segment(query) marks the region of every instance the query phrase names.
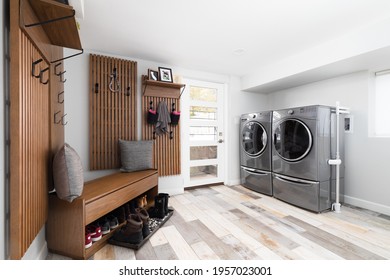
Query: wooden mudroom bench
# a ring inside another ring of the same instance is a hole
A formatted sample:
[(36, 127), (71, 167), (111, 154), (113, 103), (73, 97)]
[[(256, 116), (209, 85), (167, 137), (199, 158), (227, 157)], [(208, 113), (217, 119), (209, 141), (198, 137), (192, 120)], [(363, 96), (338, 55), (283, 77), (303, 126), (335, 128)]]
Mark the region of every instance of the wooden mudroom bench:
[(55, 193), (49, 195), (49, 215), (46, 230), (46, 237), (49, 251), (58, 254), (70, 257), (76, 259), (88, 259), (106, 244), (114, 232), (113, 230), (108, 234), (103, 236), (101, 240), (94, 242), (90, 248), (85, 249), (85, 226), (97, 220), (120, 206), (141, 195), (147, 194), (148, 204), (152, 204), (154, 198), (158, 193), (158, 174), (157, 170), (145, 170), (128, 173), (123, 173), (119, 172), (96, 179), (85, 183), (82, 195), (70, 203), (64, 200), (59, 199)]

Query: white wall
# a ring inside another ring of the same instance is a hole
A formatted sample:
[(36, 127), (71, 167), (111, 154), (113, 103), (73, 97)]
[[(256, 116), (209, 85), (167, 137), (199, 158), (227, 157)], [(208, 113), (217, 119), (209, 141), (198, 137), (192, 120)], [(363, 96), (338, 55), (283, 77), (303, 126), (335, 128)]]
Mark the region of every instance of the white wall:
[(368, 131), (370, 116), (370, 96), (373, 94), (370, 85), (371, 74), (368, 72), (358, 72), (352, 74), (339, 77), (268, 94), (268, 104), (270, 109), (286, 108), (291, 107), (317, 104), (328, 105), (335, 105), (336, 101), (340, 101), (341, 106), (345, 106), (350, 108), (354, 121), (353, 133), (345, 133), (345, 188), (346, 202), (351, 204), (387, 214), (390, 214), (390, 191), (388, 177), (387, 178), (389, 164), (388, 160), (390, 157), (390, 138), (375, 138), (369, 137)]
[[(157, 62), (147, 61), (139, 59), (120, 57), (125, 59), (137, 61), (138, 81), (138, 104), (137, 109), (138, 135), (138, 139), (141, 139), (141, 123), (142, 113), (139, 108), (141, 108), (141, 75), (147, 73), (148, 68), (154, 69), (158, 69), (159, 66), (171, 67), (174, 75), (179, 75), (187, 79), (194, 79), (225, 84), (228, 91), (226, 95), (228, 98), (228, 113), (227, 140), (228, 150), (232, 152), (228, 154), (227, 165), (227, 173), (226, 182), (235, 184), (239, 182), (238, 132), (238, 118), (240, 114), (247, 112), (247, 109), (252, 110), (261, 110), (265, 104), (265, 97), (259, 94), (247, 93), (241, 92), (239, 78), (185, 69), (177, 66), (163, 65)], [(88, 85), (89, 79), (89, 52), (87, 50), (83, 55), (72, 58), (65, 61), (66, 78), (65, 89), (65, 111), (68, 123), (65, 127), (65, 141), (71, 145), (79, 154), (83, 164), (85, 180), (90, 180), (113, 172), (115, 170), (93, 171), (89, 171), (89, 149), (88, 145), (89, 123)], [(159, 177), (159, 187), (160, 191), (175, 194), (183, 192), (183, 178), (179, 174), (178, 176)], [(109, 54), (95, 53), (114, 57), (118, 56)]]
[(239, 136), (240, 116), (245, 113), (256, 112), (267, 110), (267, 95), (247, 92), (242, 92), (240, 89), (241, 86), (239, 78), (232, 76), (230, 77), (227, 109), (227, 116), (226, 120), (227, 126), (227, 143), (226, 152), (228, 159), (226, 171), (228, 175), (226, 183), (228, 185), (235, 185), (240, 183), (240, 164), (239, 149), (240, 145), (239, 140)]
[[(262, 65), (254, 72), (242, 78), (242, 89), (250, 90), (259, 86), (293, 76), (297, 74), (312, 70), (341, 61), (360, 56), (389, 46), (390, 44), (390, 36), (388, 36), (388, 31), (390, 27), (390, 18), (386, 18), (360, 28), (346, 35), (316, 46), (312, 48), (303, 50), (295, 55), (268, 64)], [(337, 72), (339, 70), (333, 69)]]

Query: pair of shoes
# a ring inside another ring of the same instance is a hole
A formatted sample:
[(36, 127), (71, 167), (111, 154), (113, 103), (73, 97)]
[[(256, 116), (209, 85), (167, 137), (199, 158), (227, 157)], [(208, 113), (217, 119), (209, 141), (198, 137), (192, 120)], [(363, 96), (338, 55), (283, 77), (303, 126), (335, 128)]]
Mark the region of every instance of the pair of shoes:
[(145, 208), (147, 205), (147, 195), (143, 195), (143, 196), (137, 198), (137, 208)]
[(86, 249), (91, 247), (93, 242), (92, 243), (91, 234), (89, 232), (85, 232), (85, 249)]
[(90, 224), (86, 226), (86, 232), (90, 234), (91, 240), (94, 242), (98, 241), (102, 238), (102, 234), (101, 227), (93, 224)]
[(135, 210), (138, 214), (130, 214), (125, 225), (117, 231), (114, 234), (112, 238), (116, 241), (123, 242), (131, 244), (138, 244), (142, 242), (144, 238), (145, 238), (150, 234), (149, 225), (149, 215), (145, 208), (136, 208)]
[(118, 227), (119, 223), (118, 219), (115, 215), (109, 214), (108, 215), (103, 217), (96, 222), (96, 226), (100, 227), (101, 229), (102, 234), (105, 235), (109, 233), (112, 230)]
[(145, 208), (136, 208), (137, 215), (140, 217), (143, 223), (142, 232), (143, 238), (144, 238), (150, 234), (149, 223), (149, 215)]
[(159, 193), (156, 197), (155, 195), (154, 207), (151, 208), (149, 213), (150, 217), (155, 218), (163, 219), (169, 213), (168, 202), (170, 196), (166, 193)]
[(104, 217), (100, 219), (96, 222), (96, 226), (100, 227), (101, 229), (101, 231), (102, 235), (106, 235), (107, 234), (111, 231), (110, 224), (110, 223), (107, 217), (105, 215)]
[(121, 206), (117, 208), (110, 213), (110, 215), (112, 215), (116, 217), (118, 221), (118, 223), (124, 223), (126, 220), (125, 210), (124, 206)]
[(138, 244), (142, 242), (143, 241), (143, 237), (142, 233), (143, 223), (139, 215), (135, 214), (130, 214), (127, 220), (127, 223), (114, 233), (113, 237), (113, 240), (126, 243), (133, 244)]
[(109, 222), (110, 229), (112, 230), (118, 227), (119, 226), (119, 222), (118, 218), (114, 215), (111, 214), (107, 216), (107, 218)]

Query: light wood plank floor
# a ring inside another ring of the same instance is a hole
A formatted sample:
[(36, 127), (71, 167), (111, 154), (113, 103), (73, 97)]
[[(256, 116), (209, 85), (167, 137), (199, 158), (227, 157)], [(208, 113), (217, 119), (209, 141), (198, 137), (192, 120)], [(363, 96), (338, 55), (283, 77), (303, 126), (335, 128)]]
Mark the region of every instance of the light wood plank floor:
[[(141, 259), (153, 260), (158, 259), (165, 260), (186, 259), (217, 260), (264, 259), (269, 260), (280, 259), (335, 260), (339, 259), (370, 260), (390, 259), (390, 217), (367, 210), (345, 205), (341, 209), (341, 213), (327, 212), (319, 214), (306, 211), (283, 202), (271, 197), (253, 192), (241, 186), (215, 186), (186, 190), (184, 194), (173, 196), (169, 199), (169, 205), (175, 209), (173, 216), (137, 251), (131, 249), (108, 244), (95, 254), (91, 259), (118, 260)], [(47, 259), (68, 259), (59, 255), (49, 254)]]

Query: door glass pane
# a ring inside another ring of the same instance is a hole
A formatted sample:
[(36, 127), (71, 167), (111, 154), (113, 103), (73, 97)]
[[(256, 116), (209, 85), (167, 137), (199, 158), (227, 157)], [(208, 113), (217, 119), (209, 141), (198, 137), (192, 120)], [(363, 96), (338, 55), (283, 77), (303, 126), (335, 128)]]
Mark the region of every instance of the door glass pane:
[(216, 102), (217, 100), (217, 90), (215, 89), (210, 88), (196, 87), (192, 86), (190, 89), (190, 96), (191, 100), (198, 101), (212, 102)]
[(311, 148), (312, 144), (312, 138), (311, 134), (309, 130), (305, 124), (299, 121), (295, 120), (286, 120), (279, 125), (275, 130), (274, 146), (276, 150), (281, 157), (286, 160), (293, 161), (297, 161), (305, 157), (309, 152)]
[(214, 126), (191, 126), (190, 129), (190, 141), (216, 141), (217, 137), (217, 128)]
[(209, 107), (203, 107), (195, 106), (191, 106), (190, 109), (190, 119), (207, 120), (216, 120), (217, 118), (217, 108)]
[(197, 160), (212, 159), (216, 159), (217, 157), (217, 146), (192, 146), (194, 147), (190, 147), (190, 160)]
[(190, 170), (190, 180), (195, 180), (212, 178), (216, 178), (218, 176), (217, 172), (218, 173), (217, 165), (204, 165), (206, 166), (201, 166), (191, 167)]

